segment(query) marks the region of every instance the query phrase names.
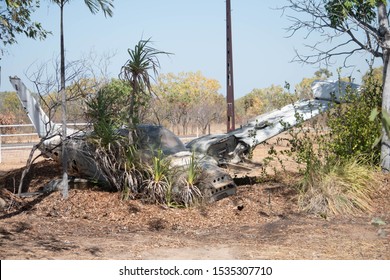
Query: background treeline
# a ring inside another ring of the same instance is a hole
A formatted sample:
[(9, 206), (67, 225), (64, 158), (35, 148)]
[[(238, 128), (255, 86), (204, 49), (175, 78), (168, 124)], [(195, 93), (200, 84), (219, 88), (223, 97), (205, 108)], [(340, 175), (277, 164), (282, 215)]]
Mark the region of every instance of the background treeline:
[[(201, 72), (182, 72), (177, 74), (171, 73), (158, 75), (153, 87), (154, 96), (137, 101), (140, 107), (139, 116), (140, 122), (162, 125), (168, 128), (178, 135), (191, 135), (224, 132), (225, 128), (226, 102), (225, 97), (220, 93), (221, 85), (217, 80), (203, 76)], [(254, 89), (249, 93), (236, 100), (235, 105), (237, 126), (244, 124), (256, 116), (274, 110), (301, 99), (312, 98), (311, 91), (311, 84), (316, 80), (322, 80), (330, 78), (332, 74), (324, 68), (314, 73), (313, 77), (303, 78), (293, 92), (287, 82), (284, 86), (276, 85), (260, 89)], [(67, 87), (68, 104), (67, 109), (68, 123), (83, 123), (89, 121), (86, 102), (94, 98), (98, 89), (102, 83), (109, 87), (108, 94), (115, 95), (115, 104), (117, 108), (118, 116), (128, 108), (128, 101), (125, 96), (132, 90), (126, 83), (118, 79), (103, 82), (92, 79), (80, 79)], [(0, 124), (26, 124), (30, 122), (15, 92), (1, 92), (0, 97)], [(58, 93), (45, 92), (41, 91), (35, 94), (45, 111), (50, 115), (54, 122), (60, 122), (61, 113), (60, 108), (60, 97)], [(374, 74), (380, 79), (381, 69), (374, 69)], [(13, 130), (3, 128), (2, 133)]]

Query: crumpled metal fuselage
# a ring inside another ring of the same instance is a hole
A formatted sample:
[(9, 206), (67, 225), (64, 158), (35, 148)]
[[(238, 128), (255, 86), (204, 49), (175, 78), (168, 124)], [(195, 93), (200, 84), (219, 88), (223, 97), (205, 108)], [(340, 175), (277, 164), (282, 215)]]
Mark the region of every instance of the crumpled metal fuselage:
[[(137, 127), (137, 134), (139, 137), (140, 150), (143, 155), (144, 162), (149, 160), (156, 155), (158, 150), (162, 151), (164, 156), (168, 158), (172, 169), (175, 168), (175, 177), (172, 188), (173, 192), (180, 190), (178, 184), (183, 181), (178, 179), (185, 177), (192, 157), (192, 152), (186, 148), (179, 138), (170, 131), (161, 126), (143, 124)], [(85, 178), (92, 181), (98, 182), (104, 185), (109, 182), (104, 173), (96, 162), (94, 154), (95, 149), (93, 145), (87, 140), (88, 134), (82, 133), (77, 133), (67, 139), (65, 144), (68, 160), (68, 172), (72, 175)], [(197, 163), (200, 167), (200, 173), (201, 183), (197, 186), (201, 191), (205, 201), (212, 202), (234, 194), (236, 193), (236, 185), (231, 177), (226, 170), (218, 166), (217, 161), (212, 157), (196, 154), (196, 159)], [(56, 141), (44, 142), (40, 149), (48, 156), (61, 163), (62, 156), (60, 143), (56, 137)], [(130, 132), (126, 129), (121, 129), (118, 133), (125, 136)]]
[[(257, 145), (295, 125), (300, 121), (308, 120), (328, 109), (335, 96), (340, 101), (348, 85), (343, 82), (331, 82), (321, 81), (313, 85), (314, 100), (303, 100), (257, 117), (252, 121), (236, 130), (225, 134), (207, 135), (196, 139), (185, 145), (172, 132), (161, 126), (149, 125), (138, 125), (138, 132), (140, 147), (144, 154), (149, 154), (161, 150), (171, 161), (172, 168), (182, 169), (178, 176), (182, 176), (189, 164), (193, 151), (201, 167), (202, 185), (201, 190), (207, 201), (215, 201), (236, 193), (236, 185), (227, 171), (220, 167), (229, 163), (237, 164), (244, 161), (246, 154)], [(17, 92), (21, 102), (35, 127), (40, 137), (45, 139), (40, 148), (44, 154), (56, 160), (61, 161), (61, 131), (60, 126), (51, 122), (19, 78), (10, 76), (11, 83)], [(68, 167), (69, 171), (91, 180), (103, 182), (107, 180), (94, 159), (94, 148), (87, 140), (88, 134), (84, 132), (77, 132), (69, 130), (69, 134), (66, 139), (65, 145), (68, 157)], [(128, 130), (122, 129), (117, 132), (123, 135), (128, 135)], [(355, 90), (357, 85), (349, 83)], [(337, 93), (337, 88), (344, 89)], [(330, 91), (334, 91), (333, 95)]]
[[(161, 150), (166, 157), (169, 157), (172, 167), (178, 169), (177, 176), (184, 176), (189, 164), (192, 153), (181, 141), (177, 136), (162, 126), (150, 125), (139, 125), (137, 128), (138, 141), (141, 152), (152, 157), (154, 152)], [(39, 147), (43, 154), (59, 162), (62, 162), (62, 147), (61, 126), (53, 123), (41, 108), (39, 104), (35, 99), (21, 80), (17, 77), (10, 77), (10, 81), (17, 92), (20, 100), (29, 117), (43, 141)], [(95, 148), (87, 139), (92, 132), (84, 132), (68, 129), (68, 134), (65, 141), (65, 147), (68, 159), (67, 164), (69, 173), (95, 181), (106, 183), (107, 179), (104, 173), (97, 164), (94, 156)], [(201, 174), (202, 182), (200, 188), (206, 201), (214, 201), (232, 195), (236, 193), (236, 186), (233, 180), (225, 170), (219, 167), (214, 158), (200, 154), (196, 154), (197, 160), (201, 168)], [(119, 129), (118, 134), (125, 136), (129, 134), (128, 129)], [(180, 180), (173, 180), (177, 182)]]

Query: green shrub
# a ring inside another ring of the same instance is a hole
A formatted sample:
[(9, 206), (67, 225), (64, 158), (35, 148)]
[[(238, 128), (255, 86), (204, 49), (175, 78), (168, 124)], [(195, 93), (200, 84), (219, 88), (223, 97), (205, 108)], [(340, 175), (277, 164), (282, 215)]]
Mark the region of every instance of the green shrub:
[(381, 104), (382, 87), (376, 80), (368, 78), (359, 95), (351, 91), (347, 93), (346, 98), (347, 103), (339, 104), (334, 104), (333, 108), (327, 112), (327, 125), (331, 131), (330, 140), (327, 147), (330, 153), (332, 153), (337, 160), (351, 159), (357, 157), (361, 158), (364, 157), (370, 164), (378, 165), (380, 160), (380, 146), (374, 144), (381, 133), (381, 122), (379, 114), (372, 122), (370, 116), (373, 109), (380, 108)]
[(101, 89), (99, 89), (95, 95), (90, 97), (86, 102), (87, 108), (87, 117), (89, 122), (93, 124), (93, 133), (90, 137), (99, 141), (99, 143), (105, 147), (109, 144), (114, 142), (120, 138), (120, 136), (117, 132), (117, 129), (124, 123), (124, 119), (119, 112), (120, 112), (116, 105), (120, 96), (118, 93), (110, 90), (109, 84)]
[[(334, 103), (331, 109), (323, 115), (325, 121), (318, 121), (322, 117), (317, 117), (308, 122), (303, 122), (300, 114), (295, 114), (298, 121), (297, 126), (289, 130), (289, 137), (285, 138), (288, 143), (288, 148), (280, 152), (283, 156), (291, 156), (299, 166), (299, 171), (302, 175), (302, 179), (299, 183), (297, 188), (299, 194), (298, 198), (301, 209), (321, 215), (327, 216), (333, 214), (353, 214), (357, 212), (370, 210), (370, 194), (379, 183), (372, 166), (379, 166), (380, 154), (380, 147), (374, 144), (381, 132), (381, 123), (379, 115), (374, 121), (370, 121), (370, 115), (373, 109), (380, 107), (381, 101), (381, 85), (375, 80), (366, 79), (365, 84), (360, 93), (350, 91), (345, 96), (347, 103)], [(289, 124), (284, 124), (287, 128)]]
[(114, 81), (112, 83), (105, 86), (97, 91), (96, 95), (92, 96), (86, 101), (87, 107), (87, 115), (91, 123), (93, 123), (93, 133), (89, 135), (88, 140), (93, 150), (92, 155), (105, 179), (109, 188), (115, 190), (122, 192), (123, 198), (135, 197), (141, 190), (140, 189), (144, 174), (140, 171), (145, 168), (140, 158), (138, 149), (135, 144), (130, 142), (128, 138), (118, 133), (118, 129), (126, 122), (126, 118), (122, 108), (118, 108), (118, 104), (124, 97), (124, 89), (119, 91), (116, 85), (120, 82)]

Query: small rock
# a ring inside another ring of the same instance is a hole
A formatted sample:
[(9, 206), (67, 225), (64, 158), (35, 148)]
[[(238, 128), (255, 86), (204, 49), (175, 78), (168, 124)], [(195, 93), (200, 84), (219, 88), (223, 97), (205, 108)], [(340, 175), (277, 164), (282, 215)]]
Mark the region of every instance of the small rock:
[(371, 224), (377, 226), (381, 226), (386, 225), (386, 222), (381, 219), (382, 218), (375, 217), (371, 220)]
[(44, 186), (43, 191), (45, 193), (50, 193), (56, 191), (62, 190), (62, 179), (55, 179), (51, 181), (46, 185)]
[(4, 199), (3, 200), (0, 196), (0, 209), (1, 209), (5, 208), (7, 204)]
[(382, 229), (379, 229), (378, 232), (377, 231), (379, 237), (386, 238), (388, 234), (386, 230)]

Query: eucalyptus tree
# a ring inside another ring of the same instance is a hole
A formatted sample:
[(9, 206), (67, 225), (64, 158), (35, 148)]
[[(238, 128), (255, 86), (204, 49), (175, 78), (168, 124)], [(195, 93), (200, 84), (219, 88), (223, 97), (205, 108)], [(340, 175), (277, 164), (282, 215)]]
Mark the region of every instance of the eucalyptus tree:
[(181, 72), (177, 74), (171, 73), (160, 75), (154, 88), (159, 97), (160, 102), (155, 105), (160, 113), (159, 118), (168, 121), (173, 131), (176, 126), (179, 135), (179, 124), (182, 128), (182, 134), (185, 135), (192, 123), (192, 127), (200, 128), (204, 134), (212, 122), (218, 122), (223, 111), (223, 106), (226, 105), (224, 100), (218, 92), (221, 87), (217, 80), (205, 77), (200, 71), (196, 72)]
[[(63, 196), (67, 198), (68, 192), (68, 182), (67, 163), (68, 159), (65, 147), (65, 142), (67, 133), (66, 126), (66, 104), (65, 81), (66, 80), (65, 73), (65, 54), (64, 31), (64, 9), (65, 5), (73, 1), (70, 0), (52, 0), (60, 9), (60, 73), (60, 77), (61, 81), (60, 88), (62, 108), (62, 155), (63, 177)], [(97, 14), (101, 9), (105, 16), (113, 16), (113, 0), (84, 0), (84, 2), (92, 14)]]
[(266, 88), (260, 89), (254, 89), (246, 95), (238, 99), (236, 103), (237, 107), (240, 117), (247, 119), (253, 118), (255, 116), (277, 109), (279, 109), (286, 105), (290, 104), (294, 102), (298, 99), (298, 96), (292, 94), (287, 91), (281, 86), (270, 85), (272, 86)]
[[(315, 64), (322, 63), (328, 64), (336, 57), (344, 57), (344, 66), (351, 66), (349, 60), (354, 54), (370, 53), (373, 58), (380, 58), (384, 65), (383, 72), (382, 115), (387, 116), (390, 112), (390, 76), (386, 74), (390, 73), (390, 39), (389, 16), (388, 4), (386, 0), (288, 0), (289, 4), (282, 8), (292, 23), (288, 29), (291, 33), (291, 36), (300, 30), (306, 30), (307, 34), (306, 39), (313, 33), (320, 32), (322, 40), (308, 46), (310, 51), (307, 55), (297, 52), (296, 61)], [(385, 126), (384, 124), (381, 145), (381, 166), (384, 171), (390, 171), (390, 141), (389, 136), (385, 131)]]

